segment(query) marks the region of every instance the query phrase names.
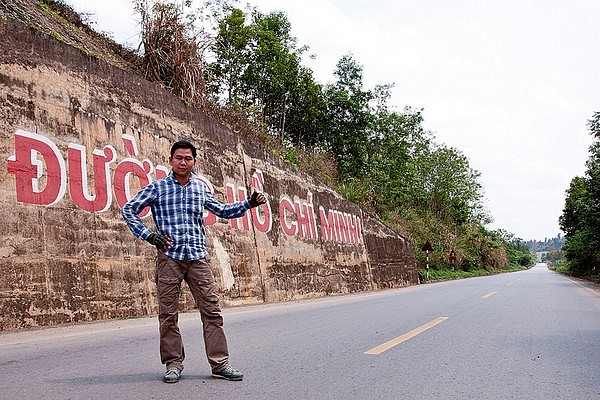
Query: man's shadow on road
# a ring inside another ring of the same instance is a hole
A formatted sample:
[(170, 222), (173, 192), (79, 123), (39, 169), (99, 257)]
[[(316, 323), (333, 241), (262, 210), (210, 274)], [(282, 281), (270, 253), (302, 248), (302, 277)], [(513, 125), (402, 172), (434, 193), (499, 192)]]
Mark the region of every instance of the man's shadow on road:
[[(52, 379), (51, 382), (65, 384), (69, 386), (78, 387), (90, 385), (115, 384), (149, 383), (157, 383), (163, 385), (165, 384), (162, 379), (162, 374), (154, 372), (141, 373), (127, 374), (121, 373), (109, 375), (84, 376), (59, 379)], [(219, 380), (210, 375), (196, 374), (187, 374), (183, 373), (180, 381), (215, 381)]]

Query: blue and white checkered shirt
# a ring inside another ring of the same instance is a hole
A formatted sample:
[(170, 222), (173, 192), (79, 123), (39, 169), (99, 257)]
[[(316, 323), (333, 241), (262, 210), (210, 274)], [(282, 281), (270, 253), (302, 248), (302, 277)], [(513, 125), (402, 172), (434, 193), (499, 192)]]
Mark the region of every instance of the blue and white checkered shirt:
[(165, 254), (170, 257), (179, 260), (196, 260), (204, 258), (207, 254), (204, 227), (203, 212), (205, 208), (217, 216), (228, 219), (240, 217), (251, 208), (247, 200), (228, 204), (224, 204), (216, 200), (206, 185), (192, 174), (189, 182), (184, 187), (179, 183), (171, 171), (167, 177), (150, 183), (144, 187), (129, 201), (123, 207), (122, 214), (128, 226), (136, 237), (145, 240), (154, 232), (144, 224), (139, 216), (140, 212), (147, 206), (151, 208), (153, 221), (158, 233), (171, 236), (173, 240), (173, 245)]

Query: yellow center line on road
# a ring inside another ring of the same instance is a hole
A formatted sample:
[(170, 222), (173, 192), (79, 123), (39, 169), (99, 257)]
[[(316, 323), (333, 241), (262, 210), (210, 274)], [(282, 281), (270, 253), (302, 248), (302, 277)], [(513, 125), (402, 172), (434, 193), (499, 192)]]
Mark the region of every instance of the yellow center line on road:
[(417, 335), (423, 332), (448, 319), (448, 317), (439, 317), (429, 322), (398, 337), (373, 348), (365, 352), (364, 354), (371, 355), (377, 355), (382, 353), (394, 347), (403, 342), (408, 340)]
[(494, 291), (490, 292), (481, 297), (482, 299), (486, 299), (496, 294), (497, 292), (498, 291)]

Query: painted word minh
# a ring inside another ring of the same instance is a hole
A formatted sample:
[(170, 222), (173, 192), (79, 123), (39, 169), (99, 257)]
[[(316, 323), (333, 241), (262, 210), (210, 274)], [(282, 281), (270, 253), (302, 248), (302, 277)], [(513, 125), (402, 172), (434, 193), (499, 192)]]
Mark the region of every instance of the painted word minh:
[[(141, 188), (155, 179), (160, 179), (167, 176), (169, 169), (161, 165), (154, 166), (150, 160), (138, 160), (139, 153), (134, 136), (122, 134), (122, 141), (129, 156), (116, 163), (117, 152), (113, 146), (107, 144), (102, 150), (96, 149), (92, 152), (93, 194), (88, 181), (88, 166), (86, 147), (72, 143), (68, 145), (66, 162), (56, 144), (45, 136), (22, 130), (15, 132), (15, 154), (8, 159), (8, 172), (15, 176), (17, 202), (40, 205), (55, 205), (63, 199), (68, 189), (71, 199), (78, 208), (90, 212), (106, 212), (113, 202), (113, 196), (120, 208), (134, 195), (131, 188), (131, 178), (138, 179)], [(360, 217), (334, 210), (318, 209), (319, 222), (318, 226), (312, 193), (308, 192), (306, 200), (281, 196), (278, 212), (282, 230), (286, 235), (315, 240), (319, 240), (318, 227), (321, 233), (322, 240), (353, 244), (363, 244), (361, 222)], [(271, 231), (273, 220), (271, 205), (269, 201), (240, 218), (231, 220), (231, 228), (249, 230), (252, 224), (256, 230), (265, 233)], [(247, 198), (247, 187), (226, 183), (225, 188), (228, 203)], [(264, 175), (259, 169), (252, 174), (252, 188), (263, 191)], [(205, 226), (217, 223), (217, 216), (205, 211)], [(215, 188), (206, 177), (199, 175), (198, 179), (202, 180), (213, 193)], [(151, 212), (147, 209), (140, 214), (145, 218)], [(116, 164), (111, 176), (112, 163)]]

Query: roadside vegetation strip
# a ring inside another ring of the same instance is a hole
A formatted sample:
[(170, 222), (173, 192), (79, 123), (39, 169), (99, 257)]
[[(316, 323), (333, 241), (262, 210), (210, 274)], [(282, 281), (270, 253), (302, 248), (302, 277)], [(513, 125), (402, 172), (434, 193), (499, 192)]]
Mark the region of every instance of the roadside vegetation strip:
[(493, 291), (488, 293), (483, 296), (482, 295), (482, 299), (486, 299), (496, 294), (497, 293), (498, 293), (497, 291)]
[[(455, 270), (445, 269), (446, 268), (439, 269), (431, 268), (429, 271), (429, 280), (430, 282), (468, 278), (487, 276), (505, 273), (523, 271), (528, 269), (528, 267), (517, 266), (505, 269), (473, 269), (468, 271), (464, 271), (460, 269)], [(424, 269), (420, 269), (421, 274), (425, 277), (427, 271)]]
[(365, 352), (364, 354), (371, 355), (377, 355), (382, 353), (408, 340), (448, 319), (448, 317), (439, 317), (435, 319), (398, 337), (373, 348)]

